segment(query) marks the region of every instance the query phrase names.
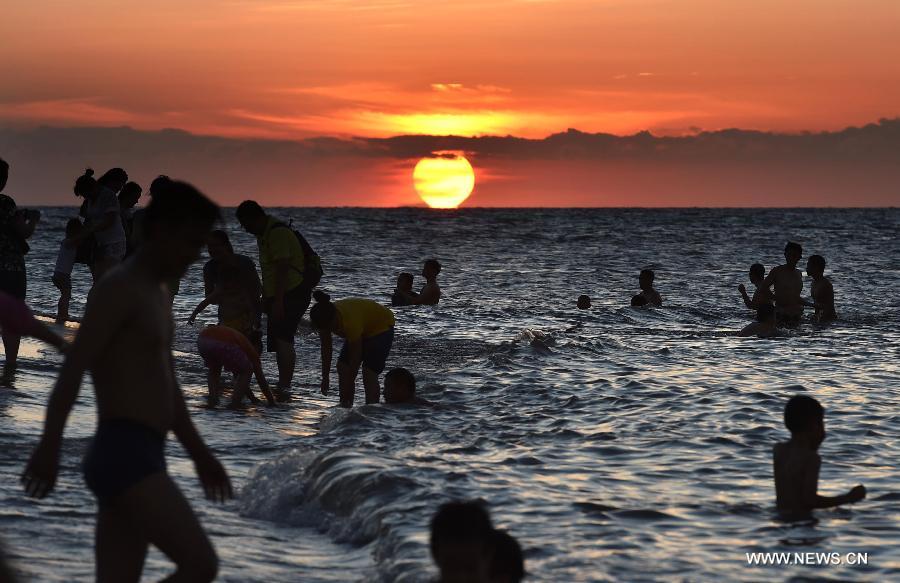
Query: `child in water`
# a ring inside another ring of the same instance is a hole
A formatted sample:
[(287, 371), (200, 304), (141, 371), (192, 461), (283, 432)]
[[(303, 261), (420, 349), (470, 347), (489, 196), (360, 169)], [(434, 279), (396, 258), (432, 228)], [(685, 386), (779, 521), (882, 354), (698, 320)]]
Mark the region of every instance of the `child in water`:
[(639, 279), (639, 285), (641, 290), (640, 295), (646, 299), (649, 306), (662, 307), (662, 298), (658, 291), (654, 289), (653, 285), (655, 278), (655, 274), (653, 270), (645, 269), (640, 272)]
[(751, 336), (766, 337), (771, 337), (777, 333), (777, 323), (775, 315), (775, 309), (773, 305), (764, 303), (757, 310), (756, 321), (744, 327), (738, 334), (739, 337), (747, 337)]
[(270, 405), (275, 405), (275, 400), (262, 370), (260, 358), (254, 347), (243, 333), (223, 325), (215, 325), (204, 328), (200, 333), (197, 340), (198, 350), (208, 368), (209, 407), (214, 407), (218, 404), (221, 393), (221, 372), (223, 368), (236, 375), (235, 386), (229, 408), (240, 408), (245, 394), (254, 403), (260, 403), (250, 389), (251, 374), (255, 374), (262, 392)]
[(404, 272), (397, 277), (397, 285), (392, 296), (391, 305), (395, 307), (412, 305), (413, 302), (418, 295), (413, 289), (414, 276), (410, 273)]
[(591, 308), (591, 300), (589, 296), (585, 295), (580, 295), (577, 300), (577, 308), (581, 310), (586, 310)]
[(808, 259), (807, 266), (807, 274), (813, 278), (813, 282), (811, 290), (813, 302), (804, 302), (805, 304), (815, 308), (815, 313), (814, 317), (815, 321), (822, 323), (832, 321), (837, 319), (834, 303), (834, 290), (830, 279), (824, 276), (824, 272), (826, 263), (824, 257), (817, 255), (813, 255)]
[(787, 520), (810, 519), (812, 509), (833, 507), (862, 500), (866, 497), (866, 488), (859, 484), (845, 494), (832, 497), (820, 496), (817, 491), (821, 459), (817, 451), (825, 437), (824, 420), (824, 410), (818, 401), (806, 395), (796, 395), (787, 402), (784, 413), (784, 421), (791, 434), (790, 441), (775, 444), (773, 451), (773, 466), (777, 508), (780, 515)]
[(52, 282), (61, 293), (57, 308), (56, 324), (64, 324), (70, 316), (68, 312), (71, 298), (72, 285), (71, 280), (71, 274), (75, 261), (78, 247), (77, 237), (83, 229), (83, 225), (79, 219), (73, 218), (66, 223), (65, 237), (60, 246), (54, 271)]
[(743, 283), (738, 286), (739, 291), (747, 308), (757, 310), (762, 304), (770, 304), (774, 303), (774, 297), (769, 289), (763, 286), (765, 278), (765, 267), (759, 263), (755, 263), (750, 267), (749, 274), (749, 278), (751, 282), (755, 287), (755, 291), (751, 299)]
[(408, 404), (431, 405), (431, 402), (416, 395), (416, 380), (413, 374), (407, 369), (398, 367), (387, 372), (384, 379), (384, 399), (386, 404)]

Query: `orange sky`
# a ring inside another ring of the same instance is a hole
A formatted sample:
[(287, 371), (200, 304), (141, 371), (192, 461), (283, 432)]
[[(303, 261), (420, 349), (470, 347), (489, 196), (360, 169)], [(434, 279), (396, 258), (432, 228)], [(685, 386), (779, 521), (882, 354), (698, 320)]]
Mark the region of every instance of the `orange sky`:
[(401, 134), (513, 135), (538, 139), (571, 127), (584, 131), (628, 134), (647, 129), (660, 136), (734, 127), (781, 131), (832, 130), (900, 115), (900, 3), (896, 0), (460, 0), (445, 2), (402, 0), (154, 0), (84, 0), (77, 2), (31, 0), (5, 4), (0, 25), (0, 75), (0, 126), (128, 126), (144, 130), (179, 128), (198, 134), (246, 138), (300, 139), (313, 136), (389, 136)]

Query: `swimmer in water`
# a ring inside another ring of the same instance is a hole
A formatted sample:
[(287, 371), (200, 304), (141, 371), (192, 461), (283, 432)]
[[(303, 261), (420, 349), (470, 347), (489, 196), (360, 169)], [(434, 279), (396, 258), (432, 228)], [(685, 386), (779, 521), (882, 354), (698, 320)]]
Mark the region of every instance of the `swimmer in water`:
[(414, 375), (406, 368), (394, 368), (386, 373), (384, 379), (384, 399), (386, 404), (405, 404), (432, 405), (433, 403), (416, 395), (416, 380)]
[(416, 297), (412, 298), (411, 303), (415, 305), (437, 305), (441, 297), (441, 290), (437, 282), (437, 277), (441, 270), (441, 264), (435, 259), (430, 259), (425, 261), (423, 268), (422, 275), (427, 281)]
[(585, 295), (580, 295), (577, 300), (577, 308), (581, 310), (586, 310), (591, 308), (591, 300), (589, 296)]
[(235, 386), (229, 408), (235, 409), (241, 407), (245, 394), (253, 404), (261, 402), (255, 396), (250, 388), (251, 374), (255, 376), (262, 392), (270, 406), (275, 404), (275, 399), (263, 372), (259, 355), (250, 341), (243, 333), (223, 325), (205, 327), (200, 333), (197, 340), (198, 350), (208, 368), (208, 401), (211, 408), (218, 404), (221, 393), (221, 372), (223, 368), (236, 375)]
[(757, 310), (756, 321), (744, 327), (738, 334), (739, 337), (746, 337), (755, 336), (764, 338), (774, 336), (777, 332), (777, 324), (775, 314), (775, 309), (773, 305), (763, 303)]
[(785, 264), (773, 268), (763, 282), (763, 287), (769, 290), (774, 284), (774, 296), (776, 311), (776, 317), (780, 323), (789, 326), (795, 326), (799, 324), (803, 314), (803, 305), (801, 297), (803, 286), (802, 273), (796, 267), (802, 256), (802, 248), (798, 243), (788, 242), (784, 248)]
[(384, 369), (393, 341), (395, 319), (390, 309), (372, 300), (361, 298), (347, 298), (331, 302), (329, 295), (317, 289), (314, 294), (316, 302), (310, 312), (311, 325), (319, 334), (321, 342), (322, 376), (321, 389), (322, 395), (327, 395), (330, 387), (330, 373), (332, 357), (332, 336), (336, 335), (345, 339), (338, 360), (340, 406), (348, 408), (353, 406), (355, 390), (355, 380), (361, 366), (367, 405), (380, 402), (380, 389), (378, 377)]
[(655, 278), (655, 274), (653, 270), (645, 269), (640, 272), (639, 279), (639, 285), (641, 290), (640, 294), (647, 300), (647, 304), (653, 306), (658, 307), (662, 307), (662, 299), (658, 291), (654, 289), (653, 285)]
[(817, 400), (805, 395), (796, 395), (787, 402), (784, 413), (784, 421), (791, 434), (790, 441), (778, 443), (773, 447), (773, 466), (777, 509), (782, 518), (789, 520), (809, 519), (813, 509), (828, 508), (863, 500), (866, 495), (865, 486), (857, 485), (846, 494), (830, 497), (818, 495), (818, 481), (822, 459), (817, 452), (825, 437), (824, 420), (824, 410)]
[(757, 310), (762, 304), (774, 304), (774, 297), (771, 291), (762, 285), (765, 279), (765, 267), (759, 263), (755, 263), (750, 267), (749, 274), (749, 278), (755, 289), (752, 299), (748, 294), (744, 284), (738, 285), (738, 290), (741, 295), (746, 306), (750, 309)]
[(392, 295), (391, 306), (396, 307), (412, 305), (418, 295), (413, 289), (414, 276), (410, 273), (404, 272), (398, 276), (396, 288)]
[(54, 488), (59, 470), (64, 427), (78, 396), (84, 372), (91, 371), (98, 413), (97, 430), (82, 465), (86, 483), (99, 500), (95, 541), (96, 580), (102, 582), (139, 581), (150, 544), (162, 551), (177, 567), (170, 581), (208, 582), (215, 579), (219, 564), (214, 548), (184, 495), (166, 471), (165, 451), (167, 434), (172, 430), (192, 460), (208, 500), (223, 501), (233, 495), (226, 471), (209, 449), (194, 427), (175, 374), (172, 350), (174, 326), (167, 280), (180, 278), (198, 257), (214, 222), (220, 218), (218, 207), (189, 184), (172, 181), (164, 194), (156, 195), (146, 209), (144, 219), (145, 239), (132, 256), (97, 281), (87, 303), (83, 323), (61, 369), (47, 408), (43, 434), (21, 478), (27, 495), (44, 499)]
[(808, 259), (807, 266), (807, 274), (811, 276), (813, 280), (811, 291), (813, 302), (803, 302), (809, 306), (815, 308), (815, 313), (814, 317), (815, 321), (822, 323), (833, 321), (837, 318), (834, 302), (834, 291), (832, 283), (829, 278), (824, 276), (824, 272), (826, 264), (824, 257), (817, 255), (813, 255)]

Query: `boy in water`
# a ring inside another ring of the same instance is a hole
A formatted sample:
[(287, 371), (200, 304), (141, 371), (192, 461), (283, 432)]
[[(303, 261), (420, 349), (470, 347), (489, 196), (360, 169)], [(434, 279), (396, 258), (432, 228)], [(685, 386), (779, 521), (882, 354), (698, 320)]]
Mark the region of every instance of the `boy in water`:
[(833, 286), (829, 278), (824, 276), (824, 272), (826, 264), (824, 257), (817, 255), (813, 255), (808, 259), (807, 266), (807, 274), (811, 276), (813, 280), (811, 291), (813, 302), (804, 302), (805, 304), (815, 308), (815, 312), (814, 319), (821, 323), (833, 321), (837, 318), (834, 303), (834, 293)]
[(481, 506), (473, 502), (451, 502), (442, 505), (431, 520), (430, 546), (432, 557), (440, 572), (439, 582), (444, 583), (491, 583), (491, 570), (494, 551), (494, 532), (489, 515)]
[(411, 273), (403, 272), (397, 277), (397, 285), (392, 296), (391, 305), (395, 307), (411, 305), (418, 295), (412, 288), (413, 287), (414, 277)]
[(770, 304), (764, 303), (757, 310), (756, 321), (744, 327), (738, 334), (739, 337), (747, 337), (751, 336), (764, 337), (770, 337), (775, 335), (777, 331), (777, 325), (774, 306)]
[(640, 295), (644, 297), (649, 305), (658, 307), (662, 307), (662, 299), (658, 291), (653, 288), (653, 284), (655, 279), (655, 274), (653, 270), (645, 269), (640, 272), (639, 279), (639, 285), (641, 290)]
[(783, 421), (792, 434), (789, 441), (776, 444), (773, 449), (773, 464), (777, 509), (782, 518), (789, 520), (808, 519), (813, 509), (834, 507), (840, 505), (857, 502), (865, 498), (866, 488), (858, 484), (846, 494), (832, 497), (821, 496), (817, 492), (821, 459), (817, 451), (825, 437), (823, 408), (816, 399), (803, 395), (795, 395), (786, 404)]
[(416, 395), (416, 380), (413, 374), (407, 369), (398, 367), (387, 372), (384, 378), (384, 395), (385, 403), (390, 404), (406, 404), (431, 405), (431, 402)]
[(436, 279), (441, 270), (441, 264), (435, 259), (430, 259), (425, 261), (422, 273), (422, 276), (426, 279), (426, 283), (422, 288), (418, 296), (413, 299), (411, 303), (417, 305), (438, 305), (441, 295), (441, 291)]
[(208, 403), (210, 408), (214, 408), (218, 403), (222, 392), (221, 373), (223, 368), (236, 375), (234, 388), (229, 408), (236, 409), (241, 407), (245, 394), (254, 405), (260, 402), (250, 388), (251, 375), (255, 375), (261, 391), (270, 405), (275, 405), (275, 400), (263, 371), (259, 355), (252, 343), (242, 332), (223, 325), (214, 325), (204, 328), (198, 335), (198, 350), (208, 369)]
[(577, 300), (577, 308), (581, 310), (586, 310), (591, 308), (591, 300), (589, 296), (585, 295), (580, 295)]
[(180, 489), (167, 474), (164, 452), (167, 434), (171, 429), (193, 460), (207, 498), (221, 501), (232, 496), (228, 475), (201, 438), (191, 420), (175, 374), (172, 351), (174, 329), (167, 281), (180, 278), (197, 258), (219, 213), (218, 207), (190, 185), (173, 181), (165, 193), (153, 197), (144, 217), (146, 239), (133, 256), (98, 280), (88, 300), (83, 323), (62, 367), (47, 408), (44, 432), (21, 478), (28, 495), (43, 498), (53, 490), (58, 473), (64, 426), (78, 395), (82, 377), (87, 370), (92, 374), (98, 410), (98, 429), (85, 457), (83, 468), (87, 484), (99, 500), (95, 543), (96, 581), (138, 581), (149, 545), (153, 544), (177, 565), (171, 581), (213, 581), (218, 567), (216, 552)]
[(54, 271), (51, 281), (61, 294), (59, 300), (56, 320), (56, 324), (65, 324), (69, 317), (68, 309), (70, 304), (72, 287), (71, 280), (71, 274), (76, 258), (77, 248), (76, 237), (83, 230), (83, 225), (79, 219), (73, 218), (68, 221), (66, 226), (65, 237), (60, 246)]
[(739, 291), (747, 308), (756, 310), (764, 304), (770, 304), (774, 303), (774, 298), (770, 290), (763, 286), (765, 275), (765, 267), (759, 263), (755, 263), (750, 267), (749, 274), (749, 278), (751, 282), (755, 287), (754, 293), (751, 299), (747, 292), (746, 288), (743, 283), (738, 286)]
[(803, 304), (801, 298), (803, 283), (802, 274), (796, 267), (802, 256), (802, 248), (798, 243), (788, 242), (785, 247), (784, 252), (786, 263), (772, 269), (763, 282), (763, 287), (768, 289), (774, 285), (774, 297), (776, 309), (776, 317), (780, 323), (791, 326), (799, 325), (803, 312)]

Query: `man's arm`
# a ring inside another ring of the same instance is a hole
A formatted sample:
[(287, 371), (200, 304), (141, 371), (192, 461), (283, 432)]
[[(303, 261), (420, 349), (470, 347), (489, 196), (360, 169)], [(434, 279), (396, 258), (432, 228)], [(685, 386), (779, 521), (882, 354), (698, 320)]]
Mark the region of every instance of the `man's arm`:
[(40, 442), (30, 460), (23, 476), (27, 493), (31, 496), (44, 497), (51, 491), (55, 483), (59, 456), (65, 424), (79, 393), (83, 373), (92, 367), (97, 358), (102, 358), (106, 348), (114, 334), (128, 320), (130, 313), (127, 293), (122, 293), (122, 286), (106, 280), (100, 282), (89, 296), (84, 319), (76, 339), (67, 354), (47, 407), (43, 434)]

